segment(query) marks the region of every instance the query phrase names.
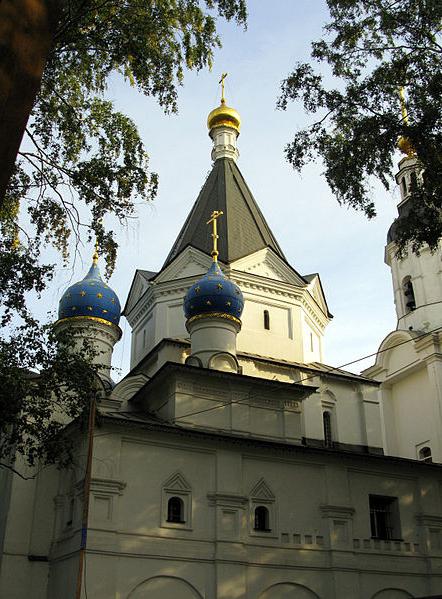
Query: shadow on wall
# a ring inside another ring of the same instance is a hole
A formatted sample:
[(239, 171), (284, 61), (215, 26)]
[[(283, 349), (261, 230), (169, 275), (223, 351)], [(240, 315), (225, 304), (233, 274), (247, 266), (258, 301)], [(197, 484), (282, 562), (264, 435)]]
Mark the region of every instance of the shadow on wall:
[(273, 585), (263, 592), (259, 597), (259, 599), (319, 599), (318, 595), (313, 592), (304, 586), (292, 583), (278, 583)]
[(128, 594), (128, 599), (202, 599), (201, 595), (195, 588), (185, 581), (181, 579), (167, 576), (157, 576), (149, 579), (141, 583), (133, 590)]

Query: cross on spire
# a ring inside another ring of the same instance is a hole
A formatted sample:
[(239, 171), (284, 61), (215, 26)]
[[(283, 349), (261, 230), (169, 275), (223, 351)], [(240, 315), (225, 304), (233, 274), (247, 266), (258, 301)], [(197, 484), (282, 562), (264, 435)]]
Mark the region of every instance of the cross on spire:
[(99, 257), (98, 250), (98, 241), (96, 240), (95, 244), (95, 248), (93, 256), (93, 264), (96, 265), (97, 265)]
[(223, 73), (219, 82), (220, 85), (221, 83), (221, 103), (224, 104), (225, 104), (225, 79), (228, 75), (228, 73)]
[[(399, 94), (402, 118), (403, 123), (407, 128), (410, 124), (410, 122), (407, 107), (404, 87), (402, 85), (399, 89)], [(398, 140), (398, 146), (401, 151), (409, 157), (413, 157), (416, 153), (408, 138), (404, 136), (400, 136)]]
[(219, 254), (217, 246), (217, 241), (219, 237), (217, 233), (217, 220), (224, 212), (216, 210), (212, 212), (210, 220), (206, 224), (212, 223), (212, 230), (213, 248), (211, 254), (214, 262), (217, 262), (218, 254)]
[(399, 91), (401, 110), (404, 124), (408, 126), (409, 124), (409, 118), (407, 108), (405, 95), (405, 91), (403, 86), (401, 86), (400, 88), (399, 86)]

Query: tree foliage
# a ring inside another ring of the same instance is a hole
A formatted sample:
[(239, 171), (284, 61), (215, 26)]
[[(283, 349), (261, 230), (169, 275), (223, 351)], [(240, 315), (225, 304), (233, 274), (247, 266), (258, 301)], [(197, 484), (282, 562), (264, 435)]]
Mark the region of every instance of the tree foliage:
[[(56, 333), (52, 325), (41, 326), (36, 322), (20, 326), (9, 339), (0, 338), (0, 376), (2, 383), (0, 393), (0, 466), (12, 466), (18, 455), (22, 456), (28, 465), (57, 463), (66, 465), (72, 458), (72, 445), (70, 437), (63, 433), (66, 423), (75, 419), (86, 420), (92, 398), (103, 392), (96, 368), (91, 363), (96, 354), (86, 342), (82, 348), (74, 348), (75, 339), (67, 333)], [(39, 372), (34, 371), (37, 363), (39, 367)]]
[[(107, 259), (108, 272), (112, 272), (117, 246), (112, 232), (104, 230), (103, 219), (107, 214), (113, 214), (123, 221), (134, 213), (134, 200), (151, 200), (157, 191), (157, 175), (149, 171), (148, 156), (134, 122), (128, 117), (115, 109), (105, 96), (110, 77), (118, 73), (142, 93), (155, 97), (166, 112), (175, 112), (177, 108), (177, 87), (182, 83), (185, 69), (200, 69), (211, 66), (213, 51), (221, 44), (216, 29), (216, 15), (244, 24), (246, 16), (244, 0), (205, 0), (203, 9), (199, 0), (64, 0), (62, 14), (43, 76), (42, 83), (20, 153), (15, 175), (0, 213), (2, 221), (8, 223), (10, 234), (14, 231), (20, 209), (28, 211), (36, 241), (51, 242), (67, 256), (69, 238), (73, 232), (79, 238), (83, 226), (94, 233)], [(81, 211), (82, 204), (88, 208), (89, 212)]]
[[(407, 138), (416, 152), (423, 170), (423, 184), (413, 186), (409, 212), (399, 222), (396, 231), (399, 250), (403, 252), (410, 247), (416, 252), (425, 242), (434, 250), (442, 233), (442, 166), (441, 162), (442, 132), (441, 120), (442, 98), (442, 78), (441, 73), (442, 41), (441, 37), (442, 5), (439, 0), (327, 0), (331, 18), (325, 29), (323, 39), (312, 43), (311, 56), (315, 64), (298, 63), (282, 84), (278, 106), (285, 110), (289, 102), (300, 101), (308, 114), (316, 115), (316, 120), (308, 127), (295, 133), (293, 140), (286, 147), (286, 158), (298, 171), (309, 161), (319, 157), (325, 165), (325, 177), (338, 202), (363, 211), (371, 219), (376, 213), (369, 179), (375, 175), (388, 190), (393, 178), (395, 150), (399, 136)], [(398, 90), (405, 87), (409, 122), (401, 113)]]
[[(79, 354), (77, 361), (57, 341), (50, 329), (42, 328), (34, 318), (27, 304), (28, 293), (41, 293), (53, 275), (53, 265), (41, 264), (41, 248), (49, 244), (59, 249), (66, 263), (73, 241), (96, 238), (102, 254), (106, 256), (108, 276), (114, 268), (117, 246), (112, 230), (106, 229), (106, 216), (113, 215), (122, 222), (134, 215), (136, 202), (153, 200), (157, 192), (158, 176), (149, 170), (148, 155), (134, 123), (128, 116), (116, 110), (105, 95), (110, 79), (118, 75), (142, 93), (154, 97), (166, 112), (177, 111), (177, 93), (186, 69), (198, 70), (211, 66), (213, 54), (220, 42), (216, 27), (218, 17), (246, 26), (245, 0), (63, 0), (62, 13), (39, 91), (19, 154), (14, 175), (0, 209), (0, 284), (2, 335), (0, 342), (0, 371), (1, 381), (0, 418), (3, 443), (0, 447), (0, 456), (7, 456), (13, 446), (32, 463), (37, 456), (52, 460), (57, 452), (48, 440), (57, 438), (58, 425), (50, 420), (51, 404), (71, 417), (80, 413), (95, 373), (93, 368), (82, 378), (79, 373), (91, 361), (87, 351)], [(7, 340), (12, 323), (19, 326)], [(40, 370), (40, 378), (30, 374)]]

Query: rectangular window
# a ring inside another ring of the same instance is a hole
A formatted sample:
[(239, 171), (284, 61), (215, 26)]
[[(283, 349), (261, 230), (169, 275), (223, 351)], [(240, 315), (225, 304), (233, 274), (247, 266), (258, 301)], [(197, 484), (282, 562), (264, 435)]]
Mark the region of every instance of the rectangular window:
[(269, 330), (270, 330), (270, 317), (269, 312), (268, 310), (264, 310), (264, 329)]
[(401, 537), (398, 502), (397, 498), (377, 495), (369, 495), (370, 520), (371, 532), (372, 538), (385, 540), (400, 539)]

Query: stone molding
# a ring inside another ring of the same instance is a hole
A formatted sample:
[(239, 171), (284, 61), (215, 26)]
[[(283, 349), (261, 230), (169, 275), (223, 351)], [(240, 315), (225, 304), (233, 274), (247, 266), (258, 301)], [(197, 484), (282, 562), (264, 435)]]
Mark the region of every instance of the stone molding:
[(90, 486), (91, 493), (97, 493), (109, 495), (123, 495), (123, 492), (127, 484), (126, 482), (114, 479), (92, 478)]
[(209, 505), (214, 506), (235, 508), (242, 509), (246, 509), (248, 502), (248, 497), (237, 494), (219, 493), (208, 493), (207, 497), (209, 501)]
[(255, 485), (252, 489), (249, 495), (251, 499), (256, 500), (267, 502), (275, 502), (275, 496), (266, 482), (264, 478), (261, 478)]
[(343, 506), (327, 504), (322, 504), (319, 509), (323, 517), (329, 518), (352, 519), (355, 513), (355, 509), (350, 506)]
[(442, 531), (442, 515), (438, 515), (424, 514), (416, 514), (416, 521), (422, 526), (433, 527), (440, 527)]
[[(232, 280), (244, 289), (255, 290), (262, 292), (266, 295), (285, 298), (297, 302), (306, 312), (322, 333), (329, 320), (323, 310), (306, 286), (297, 286), (293, 283), (269, 279), (253, 273), (230, 269), (229, 273)], [(140, 305), (132, 308), (133, 314), (127, 315), (130, 324), (134, 328), (154, 303), (158, 301), (160, 297), (164, 297), (172, 295), (183, 296), (192, 283), (200, 277), (202, 273), (188, 277), (164, 281), (160, 280), (154, 284), (150, 285), (140, 300)], [(200, 264), (203, 268), (207, 266), (206, 261), (195, 258), (194, 263)], [(194, 257), (190, 251), (190, 257)]]

